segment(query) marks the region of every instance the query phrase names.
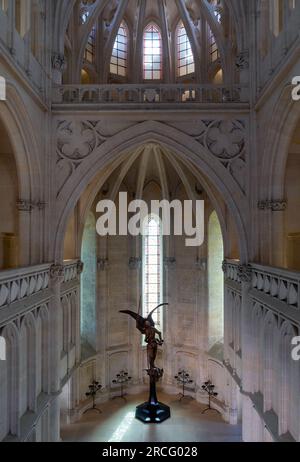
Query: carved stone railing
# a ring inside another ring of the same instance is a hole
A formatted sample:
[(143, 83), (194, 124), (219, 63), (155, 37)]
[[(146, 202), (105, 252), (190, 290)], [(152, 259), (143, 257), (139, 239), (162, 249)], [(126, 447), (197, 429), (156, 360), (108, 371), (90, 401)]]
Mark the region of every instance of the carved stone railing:
[(300, 273), (278, 268), (266, 267), (261, 265), (251, 264), (252, 272), (252, 277), (251, 284), (252, 288), (267, 295), (298, 309), (300, 308)]
[(225, 260), (223, 263), (223, 270), (225, 278), (225, 279), (233, 281), (240, 284), (241, 283), (240, 268), (240, 262), (237, 260)]
[(80, 275), (83, 270), (83, 264), (81, 261), (77, 260), (66, 260), (63, 265), (64, 269), (64, 277), (63, 282), (66, 283), (75, 280), (77, 280), (79, 275)]
[(127, 105), (163, 105), (176, 104), (185, 105), (210, 104), (219, 104), (246, 103), (249, 101), (247, 88), (240, 85), (221, 85), (171, 84), (113, 84), (109, 85), (67, 85), (57, 86), (53, 88), (52, 99), (52, 105), (95, 105), (102, 106)]
[(25, 299), (46, 289), (49, 287), (50, 273), (50, 263), (36, 266), (18, 269), (8, 270), (0, 272), (0, 309), (13, 303)]

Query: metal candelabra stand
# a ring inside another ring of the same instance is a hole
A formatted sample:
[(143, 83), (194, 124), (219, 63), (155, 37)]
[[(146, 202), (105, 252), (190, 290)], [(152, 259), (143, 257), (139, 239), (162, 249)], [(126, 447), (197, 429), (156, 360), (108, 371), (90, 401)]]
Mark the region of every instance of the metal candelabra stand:
[(176, 376), (174, 377), (177, 381), (179, 385), (182, 385), (182, 393), (180, 393), (180, 402), (183, 398), (187, 397), (185, 394), (185, 389), (187, 384), (189, 384), (193, 383), (193, 381), (190, 377), (190, 375), (187, 371), (183, 370), (180, 370)]
[(211, 407), (211, 398), (213, 397), (217, 397), (218, 395), (219, 394), (214, 391), (215, 389), (215, 385), (209, 380), (202, 385), (202, 388), (208, 395), (209, 400), (208, 407), (202, 411), (202, 414), (204, 414), (209, 411), (214, 411), (220, 414), (220, 413), (218, 410)]
[(132, 377), (130, 377), (126, 371), (122, 370), (116, 375), (116, 379), (112, 380), (112, 383), (115, 384), (119, 384), (121, 388), (121, 394), (117, 396), (114, 396), (113, 399), (120, 398), (126, 401), (124, 390), (124, 386), (131, 381)]
[(103, 413), (102, 412), (99, 408), (97, 408), (95, 400), (96, 400), (97, 393), (101, 390), (102, 386), (99, 382), (94, 380), (89, 386), (89, 392), (86, 393), (87, 398), (88, 397), (92, 397), (92, 407), (89, 408), (84, 411), (84, 414), (90, 411), (95, 411), (99, 413)]

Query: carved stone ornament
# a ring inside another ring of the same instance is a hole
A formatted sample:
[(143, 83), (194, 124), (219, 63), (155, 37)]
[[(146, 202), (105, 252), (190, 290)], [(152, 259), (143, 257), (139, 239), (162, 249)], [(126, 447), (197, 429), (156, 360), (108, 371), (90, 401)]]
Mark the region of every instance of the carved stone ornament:
[(99, 258), (97, 261), (97, 266), (99, 271), (105, 271), (108, 267), (109, 266), (108, 259), (106, 258)]
[(54, 282), (63, 282), (64, 278), (64, 265), (54, 264), (50, 267), (50, 279)]
[(164, 265), (166, 269), (171, 269), (175, 268), (176, 264), (176, 258), (174, 257), (165, 257), (164, 260)]
[(202, 258), (197, 258), (195, 263), (196, 269), (197, 269), (201, 271), (206, 271), (207, 269), (207, 258), (205, 257), (200, 257)]
[(243, 51), (237, 55), (236, 62), (236, 67), (240, 70), (248, 69), (249, 67), (249, 51), (247, 50), (245, 50)]
[(250, 265), (239, 265), (238, 270), (238, 276), (241, 281), (242, 282), (249, 283), (251, 282), (252, 274), (252, 269)]
[(274, 212), (285, 211), (287, 207), (287, 201), (278, 199), (279, 200), (271, 200), (259, 201), (258, 204), (258, 209), (261, 210), (270, 210)]
[(82, 261), (78, 260), (77, 265), (77, 273), (78, 275), (82, 274), (84, 267), (84, 263)]
[(17, 207), (18, 211), (27, 212), (31, 212), (33, 210), (34, 206), (32, 202), (28, 200), (25, 200), (21, 199), (17, 201)]
[(141, 258), (133, 257), (132, 256), (129, 260), (129, 268), (132, 270), (136, 270), (140, 269), (142, 262)]
[(55, 70), (62, 71), (64, 70), (66, 66), (66, 62), (65, 58), (63, 54), (55, 53), (53, 53), (52, 56), (51, 60), (52, 64), (52, 68)]

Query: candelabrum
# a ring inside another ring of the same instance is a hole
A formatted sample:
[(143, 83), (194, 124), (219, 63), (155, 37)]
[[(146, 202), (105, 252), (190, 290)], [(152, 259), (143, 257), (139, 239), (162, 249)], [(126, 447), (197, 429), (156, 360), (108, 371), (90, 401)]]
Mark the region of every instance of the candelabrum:
[(174, 378), (177, 380), (178, 384), (182, 386), (182, 393), (180, 393), (180, 402), (183, 398), (188, 397), (185, 395), (185, 391), (186, 385), (193, 383), (193, 381), (190, 376), (190, 375), (187, 371), (183, 370), (180, 370), (176, 376)]
[(124, 390), (124, 387), (131, 381), (132, 377), (130, 377), (126, 371), (122, 370), (116, 376), (116, 378), (111, 382), (115, 385), (120, 385), (120, 390), (121, 388), (120, 395), (113, 397), (113, 399), (120, 398), (126, 401)]
[(101, 390), (102, 386), (99, 382), (94, 380), (89, 386), (89, 392), (86, 393), (86, 396), (92, 398), (92, 407), (89, 408), (85, 410), (84, 414), (89, 411), (97, 411), (98, 413), (102, 413), (102, 412), (96, 405), (96, 399), (97, 393)]
[(213, 397), (217, 397), (218, 395), (219, 394), (214, 391), (215, 390), (215, 386), (210, 380), (206, 382), (205, 381), (201, 388), (204, 391), (208, 394), (208, 407), (202, 411), (202, 415), (203, 414), (211, 410), (212, 411), (214, 411), (220, 413), (218, 410), (211, 407), (211, 398)]

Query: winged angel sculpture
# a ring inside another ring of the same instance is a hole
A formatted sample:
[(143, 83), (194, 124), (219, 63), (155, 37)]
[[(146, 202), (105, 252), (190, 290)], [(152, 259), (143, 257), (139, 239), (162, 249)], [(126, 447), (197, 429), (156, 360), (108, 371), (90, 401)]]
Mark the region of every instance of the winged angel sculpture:
[(170, 408), (157, 400), (156, 387), (156, 383), (163, 375), (163, 370), (155, 366), (155, 358), (156, 360), (158, 346), (162, 346), (164, 342), (160, 331), (155, 328), (155, 323), (152, 316), (155, 311), (161, 307), (169, 304), (167, 303), (162, 303), (152, 310), (145, 319), (141, 314), (141, 300), (140, 300), (138, 313), (128, 310), (123, 310), (119, 312), (130, 315), (135, 320), (137, 329), (145, 336), (145, 340), (147, 344), (147, 357), (148, 367), (147, 372), (150, 379), (150, 392), (148, 401), (136, 407), (136, 418), (145, 423), (159, 423), (169, 418), (170, 416)]
[(168, 303), (163, 303), (159, 305), (150, 312), (147, 318), (142, 317), (140, 313), (141, 309), (141, 302), (139, 305), (139, 311), (138, 313), (128, 310), (123, 310), (119, 312), (129, 315), (136, 320), (136, 326), (139, 331), (145, 336), (145, 341), (147, 344), (147, 354), (148, 366), (149, 370), (155, 369), (155, 360), (157, 355), (157, 351), (158, 345), (161, 346), (164, 342), (162, 338), (161, 332), (155, 328), (155, 324), (152, 316), (154, 312), (160, 308), (160, 307), (168, 305)]

